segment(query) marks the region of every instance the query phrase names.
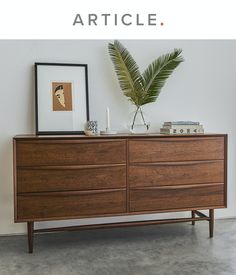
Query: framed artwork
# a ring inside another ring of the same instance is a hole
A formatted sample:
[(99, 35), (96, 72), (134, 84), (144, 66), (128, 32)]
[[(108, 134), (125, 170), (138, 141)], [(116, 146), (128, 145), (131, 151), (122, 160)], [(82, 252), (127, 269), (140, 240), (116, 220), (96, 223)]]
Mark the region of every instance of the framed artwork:
[(89, 119), (88, 81), (87, 64), (72, 64), (50, 63), (35, 63), (35, 71), (36, 111), (36, 135), (50, 135), (79, 134), (83, 134), (85, 124)]

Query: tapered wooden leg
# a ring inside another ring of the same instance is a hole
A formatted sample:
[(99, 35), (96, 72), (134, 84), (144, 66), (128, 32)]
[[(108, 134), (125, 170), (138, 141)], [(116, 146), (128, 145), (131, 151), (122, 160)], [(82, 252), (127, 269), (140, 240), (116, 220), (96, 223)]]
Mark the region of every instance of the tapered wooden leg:
[(28, 251), (29, 253), (33, 253), (33, 242), (34, 226), (34, 222), (27, 222), (27, 226), (28, 240)]
[[(192, 212), (192, 218), (195, 218), (195, 211), (194, 210), (190, 212)], [(195, 225), (195, 221), (192, 221), (192, 225)]]
[(209, 222), (209, 237), (211, 238), (213, 237), (214, 225), (214, 209), (210, 209), (209, 212), (210, 221)]

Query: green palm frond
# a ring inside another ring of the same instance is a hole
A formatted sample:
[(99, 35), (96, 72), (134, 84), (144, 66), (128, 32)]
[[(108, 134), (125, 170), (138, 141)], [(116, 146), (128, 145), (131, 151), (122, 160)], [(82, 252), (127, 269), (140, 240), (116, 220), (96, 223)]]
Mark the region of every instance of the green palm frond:
[(138, 67), (136, 63), (131, 55), (125, 47), (118, 41), (114, 41), (115, 44), (109, 43), (108, 47), (110, 56), (114, 65), (115, 69), (119, 82), (120, 86), (124, 93), (129, 99), (132, 103), (136, 105), (140, 102), (140, 104), (144, 96), (144, 91), (142, 83), (142, 77)]
[(128, 97), (130, 101), (138, 107), (144, 105), (148, 103), (155, 102), (160, 92), (166, 81), (175, 69), (183, 60), (181, 55), (182, 49), (176, 49), (172, 52), (168, 54), (161, 56), (149, 65), (142, 75), (139, 70), (138, 66), (132, 56), (124, 46), (120, 42), (116, 40), (113, 44), (109, 43), (108, 47), (110, 56), (115, 68), (116, 73), (119, 81), (120, 86), (124, 93), (124, 95)]
[(155, 102), (163, 87), (166, 81), (175, 69), (180, 63), (184, 61), (181, 55), (182, 50), (180, 49), (175, 49), (174, 51), (168, 54), (160, 56), (160, 57), (150, 64), (143, 74), (144, 88), (144, 89), (146, 93), (146, 97), (143, 103), (143, 105), (148, 103)]

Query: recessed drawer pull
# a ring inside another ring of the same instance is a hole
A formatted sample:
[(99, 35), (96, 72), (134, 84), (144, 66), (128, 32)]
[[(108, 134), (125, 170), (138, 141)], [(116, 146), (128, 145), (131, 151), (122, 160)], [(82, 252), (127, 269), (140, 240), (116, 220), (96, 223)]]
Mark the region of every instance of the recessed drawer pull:
[(54, 144), (83, 144), (106, 143), (111, 143), (115, 142), (126, 141), (123, 139), (114, 139), (110, 140), (104, 139), (92, 140), (94, 139), (88, 140), (79, 140), (67, 139), (69, 140), (61, 139), (45, 140), (47, 139), (43, 140), (39, 140), (23, 141), (25, 140), (20, 141), (21, 143), (34, 144), (49, 144), (47, 145)]
[(122, 164), (118, 163), (120, 164), (110, 164), (92, 165), (51, 165), (33, 166), (19, 166), (18, 169), (21, 170), (26, 170), (24, 169), (31, 170), (77, 170), (82, 169), (80, 170), (87, 169), (108, 168), (113, 167), (117, 167), (126, 166), (126, 164)]
[(222, 160), (202, 160), (204, 161), (198, 160), (200, 161), (189, 161), (171, 162), (149, 162), (141, 163), (143, 162), (136, 163), (132, 163), (131, 166), (189, 166), (202, 164), (206, 164), (213, 163), (222, 162)]
[(120, 191), (124, 191), (127, 189), (123, 188), (119, 188), (121, 189), (111, 189), (91, 190), (73, 191), (65, 191), (55, 192), (57, 191), (50, 192), (46, 192), (28, 193), (22, 193), (18, 196), (36, 196), (34, 197), (41, 196), (58, 196), (75, 195), (93, 195), (105, 193), (110, 193)]
[(202, 140), (208, 141), (208, 140), (210, 141), (215, 140), (217, 139), (207, 138), (203, 138), (197, 139), (193, 138), (189, 138), (183, 139), (179, 138), (177, 139), (169, 139), (163, 140), (165, 139), (161, 140), (160, 138), (160, 141), (158, 139), (158, 142), (164, 142), (167, 143), (171, 142), (178, 143), (185, 142), (183, 143), (188, 142), (202, 142)]
[(168, 186), (162, 186), (148, 187), (144, 187), (146, 188), (140, 187), (133, 188), (130, 190), (160, 190), (164, 190), (181, 189), (197, 188), (201, 187), (202, 188), (212, 186), (224, 185), (224, 183), (210, 183), (208, 184), (201, 184), (199, 187), (199, 184), (193, 184), (189, 185), (189, 184), (184, 185)]

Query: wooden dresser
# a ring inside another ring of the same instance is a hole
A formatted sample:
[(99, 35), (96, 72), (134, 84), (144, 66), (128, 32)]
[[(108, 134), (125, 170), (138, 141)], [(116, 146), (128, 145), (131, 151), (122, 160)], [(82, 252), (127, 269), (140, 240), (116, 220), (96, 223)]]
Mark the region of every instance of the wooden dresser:
[[(70, 230), (105, 227), (129, 226), (181, 222), (207, 220), (209, 224), (210, 237), (213, 236), (214, 208), (224, 208), (227, 204), (227, 135), (220, 134), (208, 135), (198, 135), (173, 136), (167, 135), (146, 135), (98, 136), (94, 137), (78, 136), (17, 136), (13, 138), (14, 150), (14, 182), (15, 222), (27, 222), (29, 252), (33, 252), (33, 233), (57, 230)], [(78, 226), (64, 228), (34, 229), (34, 222), (40, 221), (73, 219), (95, 217), (130, 215), (167, 212), (176, 212), (178, 211), (191, 211), (191, 216), (187, 218), (115, 223), (109, 224)], [(202, 214), (199, 209), (209, 209), (209, 215)]]

